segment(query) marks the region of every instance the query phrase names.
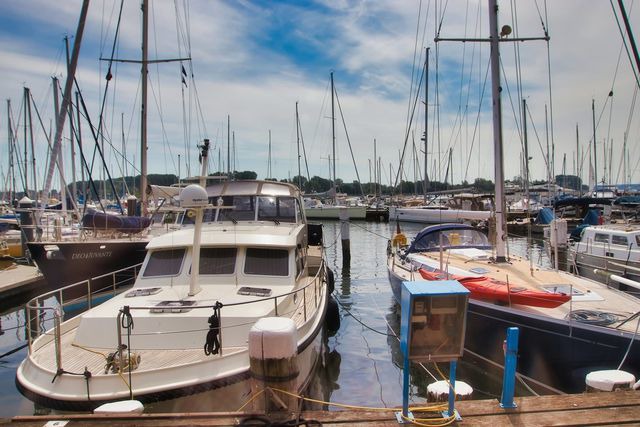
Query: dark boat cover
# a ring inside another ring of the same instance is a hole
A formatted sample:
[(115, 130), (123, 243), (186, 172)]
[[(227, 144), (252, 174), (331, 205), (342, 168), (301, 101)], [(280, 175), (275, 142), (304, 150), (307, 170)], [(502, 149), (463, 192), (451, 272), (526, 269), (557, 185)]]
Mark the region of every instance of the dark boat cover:
[(112, 215), (92, 210), (86, 213), (82, 219), (82, 226), (89, 229), (116, 231), (123, 233), (132, 234), (138, 233), (147, 228), (151, 223), (151, 219), (147, 217)]
[[(439, 250), (440, 242), (440, 233), (457, 230), (475, 230), (481, 233), (474, 227), (467, 224), (448, 223), (446, 224), (442, 224), (427, 226), (416, 235), (406, 253), (424, 252), (438, 250)], [(465, 245), (466, 248), (472, 246), (481, 249), (490, 249), (491, 247), (485, 238), (473, 245)], [(456, 247), (444, 242), (446, 248), (452, 248)]]

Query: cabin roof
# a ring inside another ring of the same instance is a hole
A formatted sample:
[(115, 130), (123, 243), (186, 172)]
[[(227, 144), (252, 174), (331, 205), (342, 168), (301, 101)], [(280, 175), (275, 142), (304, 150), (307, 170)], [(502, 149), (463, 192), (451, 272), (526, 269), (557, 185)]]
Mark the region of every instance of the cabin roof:
[[(278, 225), (271, 224), (253, 223), (231, 224), (225, 223), (207, 225), (203, 227), (201, 235), (201, 246), (264, 246), (295, 247), (298, 242), (297, 236), (304, 225), (288, 223), (282, 223)], [(175, 247), (187, 247), (193, 245), (193, 228), (188, 228), (165, 234), (151, 240), (146, 247), (146, 250)]]

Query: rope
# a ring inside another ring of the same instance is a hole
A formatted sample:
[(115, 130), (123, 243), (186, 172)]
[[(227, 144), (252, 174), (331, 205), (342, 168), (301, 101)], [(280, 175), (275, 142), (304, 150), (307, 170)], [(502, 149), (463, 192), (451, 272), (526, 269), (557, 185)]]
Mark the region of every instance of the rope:
[(638, 331), (638, 327), (640, 326), (640, 316), (639, 319), (637, 323), (636, 328), (627, 348), (626, 352), (623, 358), (618, 367), (618, 371), (620, 369), (626, 360), (627, 357), (629, 353)]
[(210, 324), (205, 343), (204, 348), (204, 353), (208, 356), (212, 354), (218, 354), (220, 347), (220, 309), (222, 308), (223, 304), (218, 301), (214, 307), (214, 313), (209, 317), (208, 322)]

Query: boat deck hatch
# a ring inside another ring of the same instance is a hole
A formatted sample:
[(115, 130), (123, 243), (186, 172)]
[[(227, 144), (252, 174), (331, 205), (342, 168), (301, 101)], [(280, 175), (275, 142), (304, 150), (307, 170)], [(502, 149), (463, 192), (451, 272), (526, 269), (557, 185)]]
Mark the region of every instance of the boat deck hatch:
[(237, 294), (242, 295), (254, 296), (261, 297), (267, 297), (271, 295), (272, 290), (267, 288), (245, 287), (241, 287), (237, 292)]
[(126, 293), (125, 296), (127, 298), (133, 297), (144, 296), (154, 295), (160, 292), (162, 288), (158, 287), (153, 287), (149, 288), (146, 288), (134, 289)]
[(149, 311), (152, 313), (181, 313), (190, 311), (190, 307), (197, 303), (194, 301), (188, 301), (162, 301), (155, 306), (159, 308), (153, 308)]

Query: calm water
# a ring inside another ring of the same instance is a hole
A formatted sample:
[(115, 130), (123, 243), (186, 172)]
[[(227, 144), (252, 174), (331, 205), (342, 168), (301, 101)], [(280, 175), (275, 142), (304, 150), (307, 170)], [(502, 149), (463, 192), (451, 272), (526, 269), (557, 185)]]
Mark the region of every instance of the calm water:
[[(323, 367), (319, 368), (309, 393), (317, 398), (333, 402), (355, 405), (382, 407), (399, 406), (402, 402), (402, 357), (399, 347), (399, 318), (396, 313), (386, 271), (386, 253), (387, 241), (395, 230), (395, 223), (386, 224), (359, 222), (351, 223), (351, 262), (349, 268), (343, 269), (340, 245), (339, 223), (323, 222), (328, 264), (335, 271), (336, 283), (335, 296), (340, 306), (341, 327), (337, 333), (327, 338)], [(24, 311), (19, 305), (25, 301), (11, 303), (13, 308), (3, 307), (0, 321), (0, 417), (4, 418), (19, 415), (30, 415), (43, 410), (34, 408), (33, 403), (22, 397), (15, 387), (14, 379), (17, 366), (26, 357)], [(466, 355), (458, 365), (457, 379), (469, 383), (474, 389), (474, 399), (500, 397), (502, 371)], [(416, 403), (425, 402), (426, 386), (434, 380), (431, 375), (441, 378), (432, 365), (415, 365), (411, 367), (412, 378), (411, 401)], [(513, 236), (509, 241), (511, 253), (523, 254), (527, 253), (527, 239)], [(533, 243), (530, 248), (534, 262), (545, 264), (549, 262), (539, 243)], [(408, 237), (415, 235), (423, 225), (404, 223), (401, 228)], [(154, 410), (172, 411), (172, 401), (155, 405)], [(438, 368), (447, 375), (448, 364), (441, 363)], [(517, 394), (527, 394), (526, 389), (517, 389)]]

